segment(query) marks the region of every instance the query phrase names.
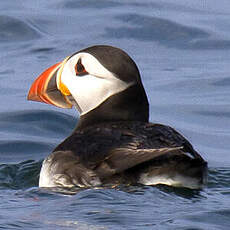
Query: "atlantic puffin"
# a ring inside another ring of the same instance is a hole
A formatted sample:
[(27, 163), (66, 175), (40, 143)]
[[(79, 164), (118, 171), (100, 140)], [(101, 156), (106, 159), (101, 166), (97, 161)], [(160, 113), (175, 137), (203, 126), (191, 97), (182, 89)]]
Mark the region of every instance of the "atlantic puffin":
[(80, 50), (44, 71), (33, 83), (28, 94), (28, 100), (38, 101), (64, 108), (76, 108), (80, 115), (79, 121), (72, 134), (56, 147), (53, 151), (43, 162), (40, 174), (39, 187), (59, 187), (64, 188), (81, 187), (85, 188), (109, 185), (116, 186), (121, 184), (128, 185), (136, 184), (151, 185), (163, 184), (173, 186), (197, 189), (202, 188), (206, 181), (207, 169), (207, 163), (185, 138), (174, 129), (165, 125), (149, 122), (149, 103), (142, 83), (137, 65), (127, 53), (118, 48), (105, 45), (97, 45)]

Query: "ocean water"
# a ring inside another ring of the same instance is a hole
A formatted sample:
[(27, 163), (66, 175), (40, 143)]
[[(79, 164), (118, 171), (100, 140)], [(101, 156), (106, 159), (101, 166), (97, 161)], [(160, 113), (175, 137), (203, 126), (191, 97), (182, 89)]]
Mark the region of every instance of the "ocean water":
[[(230, 5), (228, 0), (217, 1), (183, 0), (168, 1), (164, 0), (123, 1), (97, 0), (34, 0), (0, 1), (0, 148), (0, 229), (77, 229), (82, 230), (133, 229), (226, 230), (230, 229), (230, 73), (229, 63), (230, 57)], [(191, 141), (193, 145), (209, 163), (208, 184), (203, 190), (194, 190), (161, 186), (153, 186), (121, 187), (117, 189), (92, 189), (80, 190), (74, 195), (65, 194), (38, 188), (39, 173), (42, 161), (56, 145), (69, 135), (77, 122), (78, 116), (76, 111), (59, 109), (45, 104), (26, 101), (28, 91), (35, 78), (45, 69), (69, 55), (81, 49), (96, 44), (107, 44), (122, 48), (135, 60), (139, 68), (150, 103), (150, 121), (171, 125)]]

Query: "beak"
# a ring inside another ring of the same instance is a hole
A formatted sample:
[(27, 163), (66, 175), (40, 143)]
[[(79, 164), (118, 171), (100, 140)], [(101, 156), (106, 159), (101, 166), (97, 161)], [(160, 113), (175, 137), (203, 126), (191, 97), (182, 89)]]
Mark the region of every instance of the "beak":
[(27, 98), (29, 100), (42, 102), (53, 105), (63, 108), (72, 108), (72, 105), (67, 96), (71, 95), (68, 89), (61, 81), (61, 75), (64, 65), (68, 59), (67, 57), (64, 61), (56, 64), (44, 71), (33, 83), (29, 91)]

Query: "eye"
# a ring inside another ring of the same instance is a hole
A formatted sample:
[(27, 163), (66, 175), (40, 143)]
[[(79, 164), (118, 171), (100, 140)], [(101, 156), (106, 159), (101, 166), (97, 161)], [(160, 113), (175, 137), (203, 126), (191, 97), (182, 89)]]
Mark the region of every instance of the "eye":
[(83, 76), (87, 74), (88, 74), (86, 70), (85, 69), (85, 68), (82, 63), (81, 59), (80, 58), (75, 66), (75, 70), (76, 76)]

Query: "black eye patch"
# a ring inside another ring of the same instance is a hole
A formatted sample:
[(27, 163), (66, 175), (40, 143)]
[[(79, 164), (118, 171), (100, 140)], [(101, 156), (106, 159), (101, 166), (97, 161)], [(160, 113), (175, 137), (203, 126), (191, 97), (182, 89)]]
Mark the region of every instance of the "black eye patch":
[(83, 76), (88, 74), (88, 73), (85, 69), (84, 64), (83, 66), (82, 62), (80, 58), (75, 66), (75, 70), (76, 76)]

